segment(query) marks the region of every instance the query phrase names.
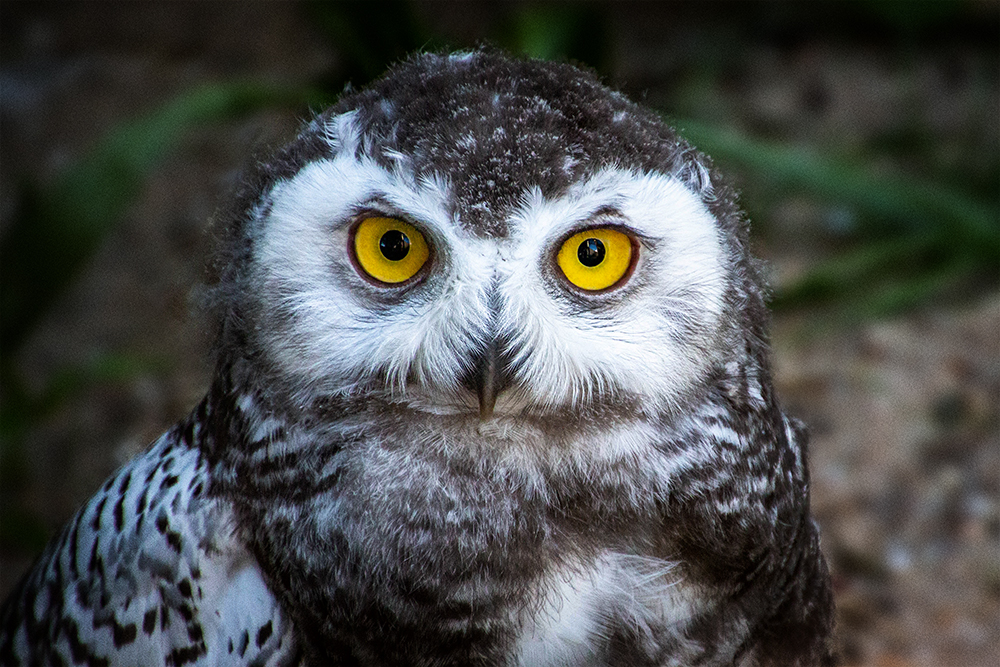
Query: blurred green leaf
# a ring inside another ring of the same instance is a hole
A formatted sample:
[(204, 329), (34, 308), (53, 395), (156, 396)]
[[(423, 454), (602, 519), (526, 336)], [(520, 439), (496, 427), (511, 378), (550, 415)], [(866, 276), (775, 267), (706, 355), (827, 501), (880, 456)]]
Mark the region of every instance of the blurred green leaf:
[(989, 282), (1000, 280), (1000, 204), (984, 202), (931, 181), (875, 175), (866, 166), (820, 156), (802, 149), (780, 146), (689, 120), (673, 121), (681, 134), (720, 163), (727, 163), (765, 178), (772, 186), (787, 192), (801, 191), (851, 209), (863, 220), (893, 220), (893, 233), (861, 241), (855, 248), (816, 266), (792, 284), (777, 290), (772, 303), (777, 310), (841, 301), (850, 296), (854, 317), (879, 316), (912, 308), (958, 285), (984, 278)]
[(718, 161), (737, 165), (749, 171), (764, 172), (769, 180), (789, 190), (805, 190), (819, 197), (853, 207), (857, 213), (905, 222), (911, 229), (936, 227), (946, 224), (953, 225), (956, 232), (987, 244), (995, 252), (1000, 253), (1000, 208), (980, 202), (933, 182), (872, 174), (866, 166), (833, 160), (802, 149), (780, 146), (748, 137), (731, 130), (717, 128), (689, 120), (674, 120), (675, 125), (687, 139)]
[(284, 104), (302, 105), (317, 98), (314, 92), (249, 82), (233, 82), (202, 87), (183, 95), (144, 117), (117, 127), (101, 140), (89, 154), (47, 186), (30, 189), (15, 222), (2, 239), (4, 260), (0, 266), (0, 346), (8, 356), (15, 350), (40, 316), (104, 236), (118, 221), (127, 206), (137, 194), (150, 172), (191, 128), (213, 121), (235, 118), (259, 109)]

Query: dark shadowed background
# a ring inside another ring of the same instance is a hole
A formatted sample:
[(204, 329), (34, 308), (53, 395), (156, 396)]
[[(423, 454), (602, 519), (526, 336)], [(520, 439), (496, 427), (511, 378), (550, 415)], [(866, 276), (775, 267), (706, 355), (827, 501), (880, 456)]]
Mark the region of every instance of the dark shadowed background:
[(249, 155), (289, 140), (302, 120), (332, 100), (348, 81), (359, 87), (414, 49), (466, 48), (486, 40), (517, 52), (586, 63), (612, 85), (662, 112), (734, 179), (753, 222), (756, 251), (770, 262), (775, 318), (773, 341), (778, 388), (786, 407), (812, 425), (813, 503), (834, 575), (840, 648), (846, 665), (974, 667), (1000, 664), (1000, 5), (995, 2), (586, 2), (580, 3), (320, 2), (5, 2), (0, 7), (0, 595), (5, 596), (48, 539), (114, 468), (137, 453), (194, 405), (208, 384), (206, 333), (194, 307), (211, 237), (206, 227)]

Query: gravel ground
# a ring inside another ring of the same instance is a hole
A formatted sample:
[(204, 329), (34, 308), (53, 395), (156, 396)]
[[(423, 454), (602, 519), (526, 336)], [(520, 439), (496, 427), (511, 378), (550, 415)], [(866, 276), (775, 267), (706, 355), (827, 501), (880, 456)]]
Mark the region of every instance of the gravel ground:
[[(787, 407), (812, 425), (813, 501), (833, 570), (839, 607), (838, 631), (845, 665), (912, 666), (1000, 665), (1000, 404), (1000, 293), (987, 293), (891, 319), (855, 325), (818, 326), (809, 315), (782, 316), (774, 324), (776, 382)], [(191, 305), (209, 240), (204, 227), (254, 146), (279, 144), (293, 133), (301, 117), (276, 110), (194, 131), (151, 175), (140, 196), (43, 321), (15, 360), (30, 386), (40, 391), (61, 369), (79, 366), (113, 351), (158, 359), (125, 379), (103, 381), (69, 397), (28, 431), (28, 480), (18, 498), (51, 534), (114, 470), (190, 409), (206, 388), (206, 335)], [(779, 137), (848, 155), (918, 115), (933, 134), (933, 147), (912, 163), (876, 165), (911, 173), (968, 161), (972, 173), (996, 168), (998, 94), (997, 48), (962, 47), (962, 40), (935, 42), (934, 48), (886, 49), (870, 36), (853, 40), (826, 39), (819, 28), (782, 40), (778, 28), (761, 37), (735, 19), (702, 19), (690, 4), (672, 13), (649, 3), (607, 13), (608, 61), (613, 80), (661, 108), (730, 125), (753, 135)], [(0, 120), (0, 231), (10, 227), (24, 180), (45, 183), (118, 123), (152, 109), (195, 85), (245, 76), (304, 85), (339, 67), (340, 55), (293, 4), (83, 4), (3, 5)], [(835, 249), (828, 231), (832, 211), (799, 195), (768, 196), (764, 219), (758, 221), (760, 252), (771, 262), (776, 283), (788, 280)], [(418, 16), (462, 45), (484, 36), (475, 16), (447, 11), (442, 3), (418, 3)], [(0, 556), (0, 598), (14, 584), (34, 556), (24, 545), (4, 544)], [(972, 8), (982, 20), (998, 22), (997, 4), (985, 3)], [(727, 76), (710, 78), (700, 66), (708, 61)], [(750, 193), (753, 174), (735, 174)], [(483, 11), (492, 19), (503, 12), (495, 7)], [(968, 147), (986, 146), (986, 158)]]

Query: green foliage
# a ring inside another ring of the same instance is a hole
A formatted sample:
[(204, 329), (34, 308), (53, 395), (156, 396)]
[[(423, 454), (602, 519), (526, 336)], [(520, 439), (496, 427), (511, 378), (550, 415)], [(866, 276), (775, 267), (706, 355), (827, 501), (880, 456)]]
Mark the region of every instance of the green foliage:
[(316, 97), (312, 91), (283, 89), (254, 82), (233, 82), (205, 86), (182, 95), (148, 115), (115, 128), (81, 161), (64, 172), (51, 185), (29, 187), (13, 226), (3, 238), (4, 260), (0, 267), (0, 347), (6, 352), (17, 349), (25, 336), (83, 262), (120, 218), (151, 172), (187, 132), (206, 123), (239, 117), (255, 110), (285, 103), (301, 104)]
[(684, 136), (723, 165), (733, 166), (766, 179), (772, 186), (789, 193), (803, 192), (817, 199), (849, 207), (861, 220), (880, 221), (881, 234), (870, 234), (849, 251), (821, 263), (791, 285), (780, 288), (773, 300), (773, 306), (780, 310), (823, 304), (840, 305), (853, 319), (879, 317), (906, 310), (979, 281), (994, 282), (1000, 277), (1000, 205), (996, 202), (985, 202), (934, 182), (876, 175), (865, 165), (820, 156), (798, 148), (780, 146), (693, 121), (674, 121)]
[(920, 231), (944, 225), (969, 239), (992, 245), (992, 252), (1000, 251), (1000, 239), (997, 235), (998, 209), (934, 182), (921, 182), (909, 179), (877, 176), (862, 164), (839, 161), (800, 149), (780, 146), (690, 120), (674, 120), (675, 124), (686, 138), (719, 161), (733, 163), (746, 170), (760, 173), (787, 191), (802, 190), (820, 198), (845, 204), (868, 216), (905, 222), (908, 229)]

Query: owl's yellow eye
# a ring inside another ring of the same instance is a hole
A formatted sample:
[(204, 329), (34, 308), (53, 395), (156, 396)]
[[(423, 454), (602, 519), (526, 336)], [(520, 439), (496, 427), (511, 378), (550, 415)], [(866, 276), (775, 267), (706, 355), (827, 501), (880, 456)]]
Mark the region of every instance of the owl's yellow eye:
[(632, 265), (633, 246), (631, 240), (626, 234), (611, 228), (596, 228), (583, 231), (568, 238), (559, 249), (556, 260), (563, 273), (572, 284), (586, 291), (600, 291), (616, 285), (628, 272)]
[(388, 284), (397, 284), (405, 282), (417, 274), (429, 257), (429, 248), (423, 236), (415, 227), (398, 219), (381, 217), (370, 217), (362, 220), (354, 230), (354, 256), (360, 269), (377, 281)]

